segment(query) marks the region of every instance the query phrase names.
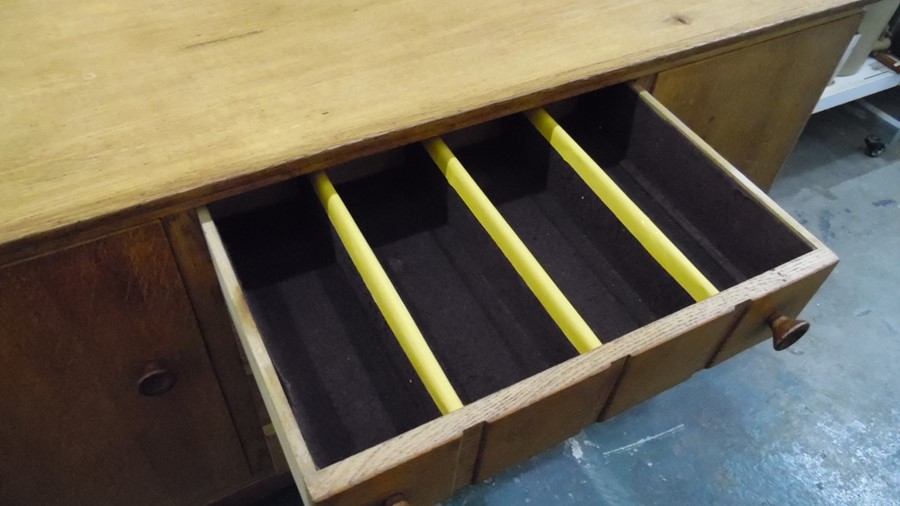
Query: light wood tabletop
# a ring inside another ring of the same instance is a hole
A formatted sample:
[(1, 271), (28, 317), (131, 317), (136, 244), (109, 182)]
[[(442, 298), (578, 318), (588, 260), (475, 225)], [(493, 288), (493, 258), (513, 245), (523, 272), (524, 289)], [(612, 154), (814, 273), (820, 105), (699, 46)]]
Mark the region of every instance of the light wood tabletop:
[(371, 152), (409, 142), (662, 68), (671, 62), (793, 24), (837, 16), (864, 2), (843, 0), (758, 0), (751, 4), (729, 0), (433, 1), (429, 0), (197, 2), (88, 0), (82, 1), (36, 0), (7, 2), (0, 13), (0, 220), (0, 254), (28, 250), (44, 240), (68, 241), (88, 230), (112, 230)]

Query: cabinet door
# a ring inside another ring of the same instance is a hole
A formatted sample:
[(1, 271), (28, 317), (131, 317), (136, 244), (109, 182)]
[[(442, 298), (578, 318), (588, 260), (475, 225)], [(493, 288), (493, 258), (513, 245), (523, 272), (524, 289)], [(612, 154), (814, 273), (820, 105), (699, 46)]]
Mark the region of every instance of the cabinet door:
[(653, 89), (654, 96), (762, 189), (768, 189), (791, 151), (859, 23), (859, 15), (854, 15), (660, 73)]
[(248, 466), (215, 376), (165, 234), (157, 222), (49, 255), (0, 268), (0, 504), (194, 504), (249, 478)]

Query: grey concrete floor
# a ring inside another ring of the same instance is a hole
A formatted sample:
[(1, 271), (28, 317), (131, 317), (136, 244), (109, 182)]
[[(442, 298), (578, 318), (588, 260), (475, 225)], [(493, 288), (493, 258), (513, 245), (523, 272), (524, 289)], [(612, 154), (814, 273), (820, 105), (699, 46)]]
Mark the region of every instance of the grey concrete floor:
[[(813, 116), (770, 195), (833, 249), (842, 261), (802, 316), (814, 323), (809, 335), (787, 351), (777, 352), (766, 342), (713, 369), (700, 372), (690, 380), (605, 423), (593, 425), (567, 441), (485, 483), (470, 487), (445, 502), (445, 506), (522, 504), (599, 505), (645, 504), (862, 505), (900, 504), (900, 262), (900, 142), (894, 143), (880, 158), (868, 158), (862, 153), (863, 138), (871, 132), (892, 132), (864, 109), (852, 104)], [(900, 88), (872, 98), (872, 102), (900, 119)], [(265, 504), (289, 504), (297, 500), (294, 492), (285, 492)]]

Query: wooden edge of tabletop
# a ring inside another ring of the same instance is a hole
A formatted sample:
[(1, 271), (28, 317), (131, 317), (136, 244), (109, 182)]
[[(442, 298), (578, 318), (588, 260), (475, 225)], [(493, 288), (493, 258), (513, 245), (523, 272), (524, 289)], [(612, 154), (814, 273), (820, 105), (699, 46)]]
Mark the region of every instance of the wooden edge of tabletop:
[(222, 198), (325, 168), (340, 163), (504, 116), (647, 75), (781, 36), (796, 31), (853, 15), (871, 0), (860, 0), (781, 23), (765, 25), (700, 46), (691, 46), (683, 50), (648, 59), (635, 64), (535, 92), (484, 105), (439, 119), (421, 123), (373, 136), (304, 157), (285, 164), (262, 168), (258, 171), (184, 190), (153, 201), (132, 206), (77, 222), (59, 224), (53, 228), (0, 244), (0, 266), (94, 239), (110, 233), (177, 212), (185, 211)]

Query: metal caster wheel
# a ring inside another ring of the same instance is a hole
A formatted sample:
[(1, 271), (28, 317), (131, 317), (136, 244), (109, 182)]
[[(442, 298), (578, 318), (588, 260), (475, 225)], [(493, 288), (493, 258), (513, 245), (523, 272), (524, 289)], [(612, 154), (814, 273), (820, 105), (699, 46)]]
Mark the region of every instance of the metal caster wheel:
[(886, 147), (885, 143), (876, 135), (870, 135), (865, 138), (866, 149), (865, 150), (866, 155), (870, 157), (878, 157), (885, 151)]

